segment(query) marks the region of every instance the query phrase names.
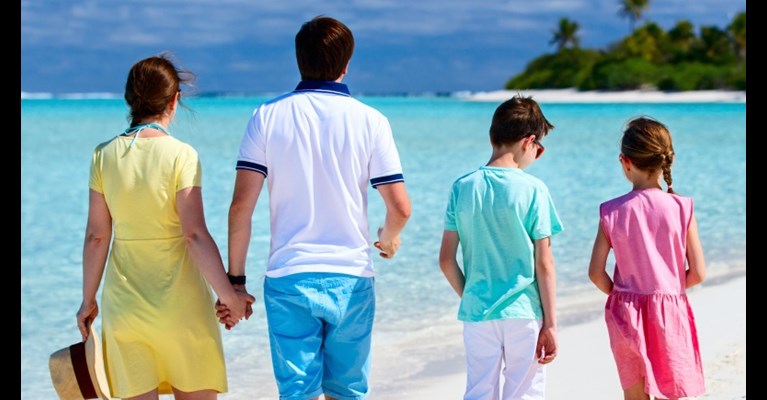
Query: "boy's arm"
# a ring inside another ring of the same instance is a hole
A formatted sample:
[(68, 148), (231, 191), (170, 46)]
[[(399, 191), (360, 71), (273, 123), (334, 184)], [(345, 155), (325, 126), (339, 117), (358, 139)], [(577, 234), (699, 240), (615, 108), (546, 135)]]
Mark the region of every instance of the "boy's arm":
[(689, 268), (686, 272), (686, 288), (689, 288), (700, 283), (705, 279), (706, 267), (701, 243), (698, 234), (697, 223), (693, 214), (688, 230), (687, 239), (687, 246), (686, 255)]
[(536, 353), (539, 363), (544, 364), (550, 363), (556, 357), (558, 345), (556, 338), (556, 328), (557, 324), (556, 315), (556, 275), (554, 259), (551, 251), (550, 242), (550, 237), (546, 237), (535, 241), (535, 270), (543, 311), (543, 325), (540, 332), (536, 349)]
[(374, 244), (380, 251), (380, 256), (384, 258), (393, 258), (400, 245), (400, 234), (407, 222), (411, 214), (411, 203), (407, 192), (404, 183), (400, 181), (394, 183), (379, 185), (377, 189), (382, 197), (385, 204), (386, 210), (385, 223), (378, 231), (378, 241)]
[(606, 294), (610, 294), (613, 288), (613, 281), (607, 273), (605, 269), (608, 255), (610, 250), (610, 245), (603, 231), (601, 224), (598, 227), (598, 231), (593, 246), (591, 258), (589, 266), (589, 277), (596, 287)]
[(456, 257), (458, 247), (460, 239), (457, 231), (444, 230), (442, 240), (439, 256), (439, 262), (441, 270), (448, 281), (459, 297), (462, 297), (465, 285), (465, 276), (458, 264)]

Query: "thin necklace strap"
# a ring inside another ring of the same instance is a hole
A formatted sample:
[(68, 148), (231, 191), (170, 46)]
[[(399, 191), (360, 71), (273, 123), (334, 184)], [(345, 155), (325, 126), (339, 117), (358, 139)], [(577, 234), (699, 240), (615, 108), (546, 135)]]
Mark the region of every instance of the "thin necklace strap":
[(135, 135), (129, 144), (129, 148), (132, 147), (136, 140), (139, 136), (142, 130), (148, 128), (152, 128), (161, 131), (167, 135), (171, 135), (170, 132), (163, 127), (159, 124), (152, 122), (153, 123), (141, 124), (132, 126), (125, 130), (121, 135), (126, 136), (135, 133)]

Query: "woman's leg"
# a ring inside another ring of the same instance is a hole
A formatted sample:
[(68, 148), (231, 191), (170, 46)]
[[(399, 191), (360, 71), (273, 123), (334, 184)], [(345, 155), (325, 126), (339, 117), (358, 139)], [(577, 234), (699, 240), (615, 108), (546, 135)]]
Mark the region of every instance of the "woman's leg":
[(137, 396), (124, 398), (123, 400), (158, 400), (159, 398), (158, 390), (156, 389), (155, 389), (151, 391)]
[(218, 392), (214, 390), (202, 390), (190, 392), (185, 392), (178, 389), (174, 387), (173, 390), (175, 400), (216, 400)]

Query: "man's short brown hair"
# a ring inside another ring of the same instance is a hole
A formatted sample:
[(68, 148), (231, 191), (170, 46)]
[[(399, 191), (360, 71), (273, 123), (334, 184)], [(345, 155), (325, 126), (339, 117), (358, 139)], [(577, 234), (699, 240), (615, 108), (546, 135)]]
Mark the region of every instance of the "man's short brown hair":
[(295, 38), (296, 59), (302, 80), (317, 80), (334, 81), (342, 75), (350, 60), (354, 49), (354, 39), (352, 33), (347, 26), (335, 19), (324, 16), (318, 16), (303, 24)]

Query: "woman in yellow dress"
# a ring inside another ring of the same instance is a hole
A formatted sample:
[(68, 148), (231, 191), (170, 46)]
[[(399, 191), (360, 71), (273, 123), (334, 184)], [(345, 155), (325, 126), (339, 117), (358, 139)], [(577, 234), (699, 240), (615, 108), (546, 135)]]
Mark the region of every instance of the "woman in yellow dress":
[(93, 154), (90, 174), (89, 211), (83, 251), (83, 300), (77, 315), (78, 326), (85, 341), (88, 328), (100, 311), (95, 297), (106, 267), (102, 296), (102, 340), (106, 371), (112, 396), (127, 399), (158, 399), (160, 394), (173, 394), (176, 399), (214, 399), (228, 390), (220, 328), (215, 313), (212, 287), (219, 299), (231, 309), (229, 326), (248, 316), (255, 298), (234, 288), (226, 274), (220, 253), (205, 223), (201, 192), (201, 165), (195, 149), (168, 134), (168, 127), (174, 117), (181, 96), (180, 85), (189, 81), (191, 73), (178, 69), (166, 56), (155, 56), (136, 63), (129, 72), (125, 90), (125, 99), (131, 110), (131, 126), (123, 133), (97, 146)]

